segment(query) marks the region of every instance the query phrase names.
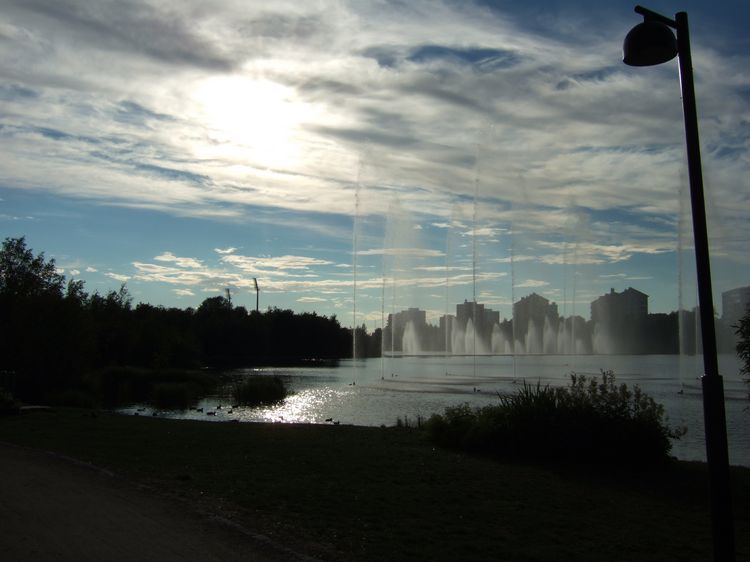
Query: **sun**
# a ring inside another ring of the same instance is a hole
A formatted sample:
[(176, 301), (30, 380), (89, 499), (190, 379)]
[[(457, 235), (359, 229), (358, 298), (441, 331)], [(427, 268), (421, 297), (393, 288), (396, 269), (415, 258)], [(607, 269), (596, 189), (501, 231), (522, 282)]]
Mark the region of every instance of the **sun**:
[(232, 76), (211, 77), (199, 83), (193, 91), (192, 96), (197, 108), (197, 116), (209, 137), (209, 146), (204, 147), (207, 156), (265, 168), (292, 167), (303, 158), (301, 143), (302, 132), (301, 125), (314, 117), (315, 111), (313, 105), (300, 99), (293, 88), (264, 79), (252, 79), (236, 75)]

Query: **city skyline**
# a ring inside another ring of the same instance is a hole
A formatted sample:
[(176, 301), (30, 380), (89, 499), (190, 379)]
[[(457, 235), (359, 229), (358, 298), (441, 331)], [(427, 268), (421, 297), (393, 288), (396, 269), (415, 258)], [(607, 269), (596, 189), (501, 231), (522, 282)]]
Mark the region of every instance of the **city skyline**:
[[(435, 319), (464, 299), (481, 301), (508, 318), (518, 298), (533, 291), (558, 304), (560, 316), (587, 315), (590, 301), (612, 288), (620, 291), (635, 284), (650, 297), (651, 311), (691, 310), (697, 302), (677, 63), (636, 70), (621, 63), (621, 40), (639, 19), (632, 2), (538, 1), (519, 4), (497, 2), (317, 3), (200, 2), (0, 0), (5, 20), (0, 25), (0, 149), (0, 237), (26, 237), (28, 246), (53, 258), (66, 277), (84, 280), (88, 291), (107, 292), (125, 282), (135, 301), (187, 309), (231, 289), (235, 304), (255, 309), (254, 277), (260, 285), (260, 306), (337, 315), (343, 325), (383, 326), (386, 311), (418, 306)], [(648, 6), (666, 14), (689, 12), (703, 153), (716, 310), (722, 315), (722, 292), (750, 284), (750, 163), (747, 158), (750, 79), (743, 71), (750, 61), (750, 44), (742, 24), (750, 15), (747, 2), (728, 2), (720, 9), (693, 0)]]
[[(523, 296), (513, 303), (513, 315), (500, 320), (500, 313), (479, 302), (466, 300), (455, 305), (455, 314), (445, 313), (439, 317), (437, 323), (428, 320), (426, 311), (413, 307), (388, 313), (382, 337), (382, 352), (412, 355), (437, 353), (490, 355), (495, 354), (586, 354), (695, 353), (700, 349), (698, 319), (698, 309), (672, 311), (668, 313), (649, 311), (649, 296), (631, 286), (618, 293), (614, 288), (590, 302), (588, 319), (580, 315), (560, 316), (557, 304), (534, 292)], [(725, 291), (721, 296), (727, 314), (716, 317), (717, 343), (721, 353), (734, 353), (737, 341), (735, 330), (738, 319), (750, 305), (750, 285)]]

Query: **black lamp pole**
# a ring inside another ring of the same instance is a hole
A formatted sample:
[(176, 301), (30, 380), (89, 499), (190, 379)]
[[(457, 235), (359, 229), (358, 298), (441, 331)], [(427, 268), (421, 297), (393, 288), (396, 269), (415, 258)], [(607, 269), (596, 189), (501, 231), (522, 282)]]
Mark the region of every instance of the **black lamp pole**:
[(731, 504), (729, 465), (723, 382), (718, 366), (709, 252), (697, 115), (687, 13), (679, 11), (673, 20), (637, 5), (634, 11), (644, 16), (644, 22), (635, 27), (625, 42), (625, 62), (639, 67), (664, 62), (673, 58), (661, 43), (655, 47), (663, 52), (655, 54), (645, 46), (652, 31), (659, 36), (655, 41), (660, 42), (664, 39), (663, 32), (653, 28), (667, 26), (677, 31), (676, 52), (678, 56), (683, 107), (696, 261), (704, 366), (704, 374), (701, 379), (702, 385), (706, 448), (711, 492), (711, 505), (714, 547), (714, 560), (719, 561), (735, 561), (734, 531)]

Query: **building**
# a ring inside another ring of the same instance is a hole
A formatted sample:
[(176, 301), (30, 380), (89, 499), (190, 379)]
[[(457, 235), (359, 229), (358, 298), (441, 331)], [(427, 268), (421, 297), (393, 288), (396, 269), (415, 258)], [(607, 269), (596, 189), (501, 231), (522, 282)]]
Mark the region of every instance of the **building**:
[(739, 323), (740, 319), (746, 314), (750, 305), (750, 286), (732, 289), (722, 293), (722, 315), (721, 320), (717, 322), (717, 330), (716, 330), (718, 350), (722, 353), (735, 353), (738, 341), (738, 337), (736, 333), (736, 327)]
[[(551, 346), (551, 337), (556, 337), (559, 323), (559, 315), (556, 303), (552, 302), (538, 294), (532, 293), (513, 304), (513, 330), (516, 343), (520, 345), (525, 353), (545, 353), (547, 347)], [(556, 352), (557, 345), (554, 341), (554, 350), (550, 349), (551, 352)], [(545, 346), (545, 338), (550, 345)]]
[(465, 327), (469, 319), (471, 319), (476, 330), (481, 333), (491, 332), (494, 325), (499, 322), (499, 312), (486, 308), (484, 304), (465, 300), (463, 304), (456, 305), (456, 319), (461, 325)]
[(613, 289), (608, 293), (598, 298), (591, 303), (591, 320), (594, 327), (592, 336), (594, 353), (641, 353), (645, 348), (645, 337), (648, 315), (648, 295), (630, 287), (619, 294)]
[(729, 327), (737, 324), (747, 311), (750, 304), (750, 286), (746, 286), (729, 290), (722, 293), (722, 322)]
[(591, 319), (593, 323), (620, 322), (639, 322), (644, 321), (648, 315), (648, 295), (630, 287), (624, 291), (617, 294), (613, 287), (609, 293), (598, 298), (591, 303)]
[[(384, 336), (385, 343), (384, 346), (387, 351), (404, 351), (404, 336), (406, 332), (407, 325), (412, 324), (408, 334), (412, 340), (416, 337), (417, 341), (410, 341), (411, 347), (410, 351), (417, 351), (422, 349), (422, 341), (427, 327), (426, 318), (426, 312), (417, 308), (411, 308), (394, 314), (389, 314)], [(414, 349), (414, 345), (417, 345), (417, 350)]]

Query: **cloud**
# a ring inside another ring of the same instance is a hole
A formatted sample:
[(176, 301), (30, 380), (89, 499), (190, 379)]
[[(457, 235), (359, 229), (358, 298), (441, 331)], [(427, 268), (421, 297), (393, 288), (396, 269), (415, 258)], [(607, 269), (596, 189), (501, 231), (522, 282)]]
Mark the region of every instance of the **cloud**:
[(106, 53), (118, 53), (122, 56), (139, 56), (164, 64), (219, 70), (230, 70), (234, 65), (232, 60), (218, 50), (216, 45), (200, 36), (187, 18), (188, 13), (171, 10), (163, 10), (146, 3), (124, 3), (106, 4), (95, 9), (84, 3), (67, 0), (54, 1), (38, 0), (10, 1), (6, 9), (17, 18), (34, 27), (43, 25), (53, 32), (49, 38), (58, 41), (63, 47), (73, 42), (83, 50)]
[(218, 248), (214, 248), (215, 252), (220, 254), (225, 255), (234, 253), (237, 249), (238, 248), (232, 247), (227, 247), (229, 248), (222, 249)]
[(533, 288), (544, 287), (550, 285), (550, 283), (546, 281), (532, 279), (528, 279), (514, 285), (517, 288)]
[(196, 259), (192, 258), (178, 257), (169, 252), (166, 252), (153, 258), (156, 260), (166, 262), (171, 262), (182, 268), (199, 268), (203, 266), (200, 261)]
[(94, 273), (98, 271), (97, 269), (91, 266), (87, 266), (89, 267), (86, 267), (85, 271), (89, 273)]
[(301, 297), (297, 299), (296, 298), (297, 302), (306, 303), (320, 303), (327, 302), (327, 299), (322, 298), (318, 297)]
[(234, 266), (244, 272), (258, 276), (262, 275), (271, 276), (284, 276), (301, 272), (307, 272), (312, 266), (331, 265), (335, 263), (327, 260), (303, 256), (288, 255), (275, 257), (252, 257), (233, 254), (234, 255), (226, 255), (221, 258), (221, 262)]
[(181, 288), (179, 289), (174, 289), (173, 292), (178, 296), (195, 296), (194, 292), (189, 289)]
[(129, 281), (132, 277), (127, 275), (122, 274), (118, 274), (113, 272), (106, 272), (105, 275), (115, 280), (123, 283)]
[(402, 248), (396, 247), (394, 248), (388, 248), (364, 250), (356, 252), (360, 256), (371, 256), (382, 255), (406, 257), (424, 258), (433, 257), (444, 257), (444, 252), (440, 250), (424, 248)]
[[(579, 6), (543, 13), (510, 3), (448, 3), (417, 0), (406, 3), (241, 3), (219, 0), (214, 3), (141, 1), (97, 4), (71, 0), (11, 0), (5, 3), (0, 31), (0, 98), (3, 102), (0, 184), (15, 192), (46, 193), (107, 208), (146, 209), (173, 216), (199, 218), (207, 225), (264, 224), (269, 232), (304, 233), (312, 245), (351, 246), (351, 216), (358, 208), (362, 269), (370, 257), (390, 256), (418, 282), (420, 259), (440, 258), (459, 268), (461, 237), (475, 235), (477, 261), (485, 267), (521, 264), (534, 279), (561, 266), (604, 267), (667, 254), (691, 246), (687, 236), (678, 240), (686, 180), (681, 113), (673, 66), (648, 70), (625, 68), (610, 34), (633, 25), (630, 11), (608, 13), (601, 27), (590, 26), (593, 16)], [(750, 164), (747, 159), (750, 79), (735, 69), (749, 66), (750, 54), (730, 33), (702, 33), (694, 45), (712, 248), (714, 260), (740, 265), (723, 269), (737, 281), (748, 276)], [(151, 264), (133, 263), (137, 279), (216, 286), (261, 275), (279, 287), (324, 288), (303, 275), (327, 275), (327, 267), (344, 269), (340, 255), (325, 253), (331, 260), (303, 261), (289, 248), (273, 248), (274, 259), (238, 256), (234, 247), (214, 249), (226, 262), (160, 253)], [(737, 14), (729, 18), (704, 10), (708, 29), (737, 30)], [(722, 56), (732, 44), (732, 59)]]

